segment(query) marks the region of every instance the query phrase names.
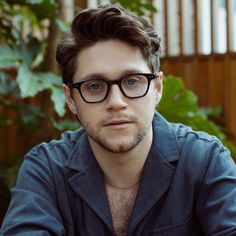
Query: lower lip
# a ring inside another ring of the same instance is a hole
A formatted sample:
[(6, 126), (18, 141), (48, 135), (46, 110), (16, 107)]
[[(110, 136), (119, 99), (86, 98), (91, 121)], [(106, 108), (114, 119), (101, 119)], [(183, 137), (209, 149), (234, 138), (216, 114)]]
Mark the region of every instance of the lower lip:
[(110, 129), (119, 130), (126, 129), (130, 127), (131, 125), (131, 123), (124, 123), (120, 124), (115, 124), (107, 125), (106, 127)]

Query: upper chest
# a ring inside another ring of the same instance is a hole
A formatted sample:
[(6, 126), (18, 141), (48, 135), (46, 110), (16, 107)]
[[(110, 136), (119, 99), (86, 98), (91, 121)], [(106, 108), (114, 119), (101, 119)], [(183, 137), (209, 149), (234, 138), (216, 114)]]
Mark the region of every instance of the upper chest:
[(112, 217), (113, 226), (114, 232), (115, 230), (115, 235), (120, 236), (126, 235), (130, 217), (134, 206), (135, 200), (137, 193), (138, 185), (130, 189), (116, 189), (112, 187), (107, 185), (106, 188), (108, 200)]

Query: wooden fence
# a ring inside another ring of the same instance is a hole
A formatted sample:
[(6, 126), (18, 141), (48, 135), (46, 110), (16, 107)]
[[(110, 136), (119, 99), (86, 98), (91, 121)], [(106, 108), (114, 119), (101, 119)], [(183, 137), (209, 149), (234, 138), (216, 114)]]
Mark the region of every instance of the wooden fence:
[(182, 77), (188, 88), (193, 90), (199, 96), (199, 105), (207, 107), (222, 107), (222, 113), (223, 123), (233, 135), (232, 140), (236, 143), (236, 49), (236, 0), (179, 0), (175, 1), (167, 0), (156, 0), (152, 2), (159, 8), (159, 13), (152, 16), (153, 22), (163, 39), (163, 48), (162, 69), (166, 75), (170, 74)]

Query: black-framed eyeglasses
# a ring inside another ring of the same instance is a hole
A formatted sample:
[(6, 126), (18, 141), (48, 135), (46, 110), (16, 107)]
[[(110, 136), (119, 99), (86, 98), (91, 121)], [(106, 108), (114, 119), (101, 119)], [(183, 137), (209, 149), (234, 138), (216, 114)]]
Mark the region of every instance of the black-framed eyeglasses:
[(138, 74), (133, 74), (125, 76), (119, 79), (115, 80), (99, 79), (100, 78), (91, 79), (75, 83), (71, 83), (67, 84), (69, 88), (74, 88), (78, 90), (81, 96), (86, 103), (98, 103), (104, 101), (107, 97), (109, 93), (110, 86), (114, 84), (118, 85), (123, 95), (131, 99), (140, 98), (145, 96), (148, 92), (151, 80), (152, 80), (159, 76), (154, 74), (148, 73), (136, 73)]

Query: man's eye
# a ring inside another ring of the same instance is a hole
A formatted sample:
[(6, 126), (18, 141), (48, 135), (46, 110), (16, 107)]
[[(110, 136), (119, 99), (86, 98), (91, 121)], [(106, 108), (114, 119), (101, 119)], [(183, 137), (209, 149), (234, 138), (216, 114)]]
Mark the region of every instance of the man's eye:
[(93, 92), (94, 91), (98, 91), (102, 89), (102, 84), (97, 82), (92, 82), (94, 83), (89, 83), (86, 85), (86, 89)]
[(136, 86), (140, 84), (140, 79), (135, 77), (130, 77), (125, 80), (126, 86), (132, 87)]
[(95, 83), (97, 84), (93, 84), (89, 85), (88, 89), (89, 88), (91, 90), (98, 90), (101, 86), (102, 85)]
[(127, 84), (129, 85), (133, 85), (138, 82), (137, 79), (129, 78), (131, 79), (127, 79)]

